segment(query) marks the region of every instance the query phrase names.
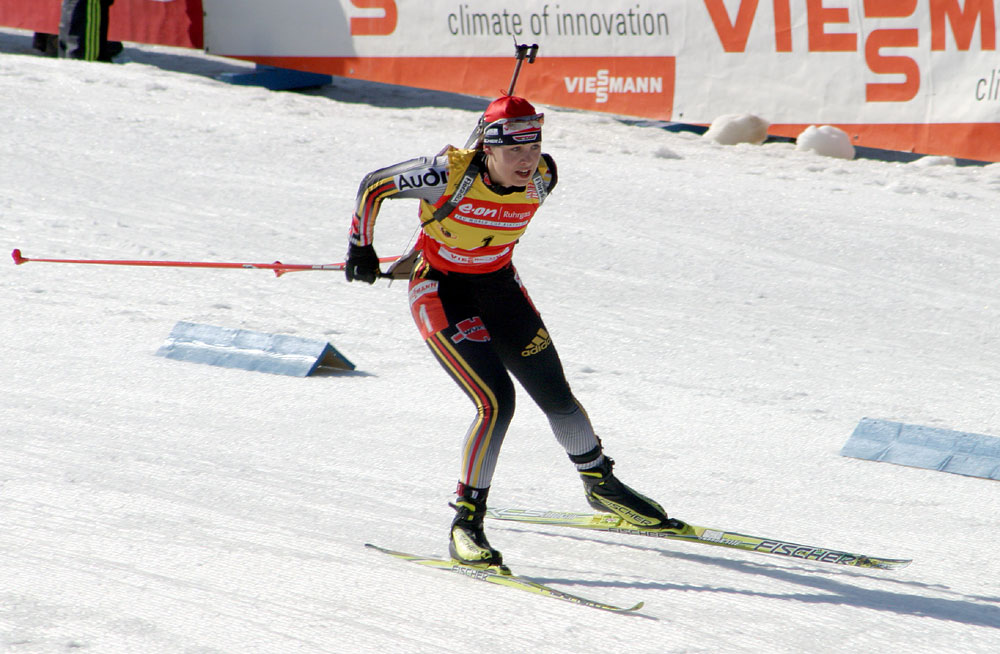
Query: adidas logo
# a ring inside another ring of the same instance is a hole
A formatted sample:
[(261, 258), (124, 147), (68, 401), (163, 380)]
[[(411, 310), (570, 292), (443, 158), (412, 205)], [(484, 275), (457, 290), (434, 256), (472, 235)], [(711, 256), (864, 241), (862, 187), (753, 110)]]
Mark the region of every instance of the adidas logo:
[(521, 357), (527, 357), (538, 353), (550, 346), (551, 342), (550, 336), (544, 328), (540, 328), (530, 344), (521, 352)]

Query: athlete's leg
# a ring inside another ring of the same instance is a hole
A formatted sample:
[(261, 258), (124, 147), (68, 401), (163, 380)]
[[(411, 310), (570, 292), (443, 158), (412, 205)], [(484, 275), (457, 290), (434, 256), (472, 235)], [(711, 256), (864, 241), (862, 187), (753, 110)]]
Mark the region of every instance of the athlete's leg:
[(430, 271), (418, 264), (410, 284), (409, 297), (412, 315), (429, 348), (440, 364), (475, 405), (475, 415), (463, 442), (459, 479), (460, 485), (474, 489), (487, 489), (490, 485), (501, 446), (514, 412), (515, 392), (511, 378), (494, 350), (490, 335), (478, 313), (476, 306), (464, 296), (468, 289), (458, 280)]
[[(615, 513), (630, 523), (654, 529), (682, 530), (686, 527), (682, 522), (669, 518), (660, 505), (620, 482), (612, 471), (613, 461), (604, 455), (602, 446), (585, 411), (574, 397), (566, 380), (560, 360), (551, 339), (520, 280), (512, 273), (503, 284), (498, 276), (489, 294), (491, 303), (480, 307), (487, 327), (493, 336), (494, 348), (507, 367), (547, 416), (556, 437), (580, 472), (588, 502), (597, 510)], [(490, 310), (495, 306), (503, 307), (502, 311)]]
[(411, 277), (409, 298), (413, 316), (429, 348), (444, 369), (467, 395), (476, 407), (476, 414), (463, 442), (454, 518), (450, 528), (449, 553), (455, 559), (477, 567), (502, 565), (502, 555), (488, 542), (483, 529), (487, 497), (500, 448), (514, 411), (515, 394), (513, 384), (502, 362), (492, 348), (489, 334), (467, 294), (469, 290), (459, 277), (439, 275), (418, 260)]
[(100, 0), (64, 0), (62, 4), (58, 50), (60, 57), (95, 61), (99, 58), (101, 42), (102, 27), (102, 16), (106, 19), (107, 14)]
[(556, 438), (580, 470), (599, 465), (603, 459), (600, 444), (586, 412), (574, 396), (566, 379), (560, 359), (542, 320), (515, 272), (511, 270), (507, 275), (496, 274), (484, 296), (489, 299), (479, 307), (486, 325), (492, 335), (493, 348), (509, 371), (514, 375), (546, 416)]

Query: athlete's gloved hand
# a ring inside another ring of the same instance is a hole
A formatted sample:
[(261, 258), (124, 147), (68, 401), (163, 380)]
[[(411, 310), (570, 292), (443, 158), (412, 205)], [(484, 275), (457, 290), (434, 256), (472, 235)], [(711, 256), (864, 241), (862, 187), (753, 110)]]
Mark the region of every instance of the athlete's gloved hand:
[(356, 280), (373, 284), (381, 274), (378, 257), (372, 245), (361, 246), (350, 244), (346, 259), (345, 272), (347, 281), (351, 282)]

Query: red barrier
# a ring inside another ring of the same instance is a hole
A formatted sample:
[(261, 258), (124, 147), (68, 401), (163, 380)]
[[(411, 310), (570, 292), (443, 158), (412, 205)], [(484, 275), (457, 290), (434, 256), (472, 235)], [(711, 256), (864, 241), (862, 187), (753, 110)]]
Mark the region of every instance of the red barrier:
[[(196, 48), (201, 49), (204, 45), (203, 12), (201, 0), (176, 0), (172, 2), (158, 2), (154, 0), (117, 0), (111, 7), (109, 22), (109, 39), (116, 40)], [(0, 25), (39, 32), (58, 33), (61, 7), (61, 0), (4, 0), (0, 5)]]

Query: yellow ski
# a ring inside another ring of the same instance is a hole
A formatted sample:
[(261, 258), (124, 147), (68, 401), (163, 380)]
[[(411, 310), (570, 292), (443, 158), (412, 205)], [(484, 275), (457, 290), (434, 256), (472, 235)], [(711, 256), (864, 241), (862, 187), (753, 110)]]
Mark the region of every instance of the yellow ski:
[(779, 539), (766, 538), (688, 524), (682, 531), (656, 530), (636, 526), (613, 514), (594, 514), (506, 508), (489, 508), (485, 517), (499, 520), (627, 534), (704, 544), (780, 556), (807, 561), (853, 566), (865, 568), (892, 569), (902, 568), (910, 564), (913, 560), (876, 557), (821, 547), (802, 545)]
[(421, 556), (384, 548), (373, 544), (366, 544), (366, 547), (379, 551), (399, 559), (432, 568), (458, 573), (471, 579), (522, 590), (539, 595), (612, 612), (635, 612), (643, 606), (643, 601), (627, 608), (609, 604), (574, 595), (514, 574), (505, 566), (477, 567), (460, 563), (454, 560)]

